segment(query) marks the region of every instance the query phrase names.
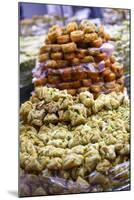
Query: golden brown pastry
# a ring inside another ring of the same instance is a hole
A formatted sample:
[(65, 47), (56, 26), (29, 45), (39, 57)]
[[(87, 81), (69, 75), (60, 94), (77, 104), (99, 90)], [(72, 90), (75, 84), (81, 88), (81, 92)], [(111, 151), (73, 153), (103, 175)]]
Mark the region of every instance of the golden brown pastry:
[(96, 40), (98, 39), (98, 37), (97, 33), (86, 33), (84, 36), (84, 42), (87, 43), (91, 43)]
[(93, 41), (92, 44), (93, 47), (99, 47), (97, 48), (101, 47), (101, 46), (103, 42), (101, 37), (99, 37), (99, 38)]
[(57, 41), (57, 37), (61, 35), (62, 33), (62, 29), (59, 27), (61, 26), (55, 25), (53, 26), (49, 29), (48, 35), (48, 39), (53, 43), (55, 43)]
[(88, 87), (92, 85), (92, 80), (90, 79), (84, 79), (83, 81), (82, 79), (82, 84), (84, 87)]
[(48, 45), (51, 47), (51, 51), (54, 52), (60, 52), (61, 50), (61, 45), (57, 44), (50, 44), (52, 45)]
[(50, 52), (51, 50), (51, 45), (45, 45), (41, 47), (39, 51), (39, 54), (43, 54), (47, 52)]
[(86, 56), (82, 59), (80, 59), (80, 62), (83, 63), (89, 63), (92, 62), (90, 63), (94, 62), (94, 57), (92, 56)]
[(51, 53), (50, 55), (51, 59), (56, 60), (61, 60), (63, 57), (63, 53), (61, 52), (54, 52), (56, 53)]
[(89, 54), (87, 49), (78, 49), (76, 54), (77, 58), (82, 59), (86, 56), (88, 56), (88, 54)]
[(73, 52), (71, 53), (64, 53), (64, 59), (66, 60), (70, 60), (74, 59), (76, 54)]
[(61, 45), (62, 47), (63, 52), (66, 53), (75, 52), (77, 49), (77, 47), (75, 43), (73, 41), (72, 43), (64, 44)]
[(70, 40), (70, 38), (68, 34), (64, 35), (61, 35), (57, 37), (57, 43), (60, 44), (64, 44), (69, 42)]
[(73, 43), (74, 42), (82, 42), (84, 38), (84, 32), (80, 30), (75, 31), (71, 32), (70, 36)]
[(54, 76), (48, 75), (47, 80), (48, 83), (51, 84), (56, 84), (61, 82), (61, 81), (59, 76)]
[(38, 56), (38, 60), (39, 62), (43, 62), (49, 59), (49, 53), (46, 53), (42, 54)]
[(66, 29), (67, 33), (72, 33), (70, 32), (74, 31), (78, 29), (78, 26), (76, 22), (71, 22), (67, 24)]

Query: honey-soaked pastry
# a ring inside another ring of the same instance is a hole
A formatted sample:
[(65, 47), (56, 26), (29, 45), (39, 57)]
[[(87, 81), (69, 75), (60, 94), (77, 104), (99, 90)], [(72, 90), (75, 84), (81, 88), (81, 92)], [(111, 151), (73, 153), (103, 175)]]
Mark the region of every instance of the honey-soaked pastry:
[(115, 56), (111, 56), (110, 59), (111, 63), (115, 63), (116, 61), (116, 60)]
[(66, 68), (62, 71), (61, 76), (62, 81), (71, 81), (72, 79), (72, 75), (71, 74), (72, 70), (71, 67), (67, 67), (69, 68)]
[(61, 60), (63, 57), (63, 53), (61, 52), (54, 52), (56, 53), (51, 53), (50, 55), (51, 59), (56, 60)]
[(43, 78), (37, 79), (34, 81), (34, 85), (37, 86), (41, 86), (46, 84), (47, 82), (47, 78), (45, 77)]
[(104, 31), (104, 26), (102, 25), (98, 27), (98, 31), (97, 32), (100, 37), (104, 37), (105, 29)]
[(107, 68), (101, 73), (102, 75), (102, 77), (104, 77), (108, 75), (112, 72), (109, 68)]
[(109, 58), (105, 60), (105, 67), (106, 67), (110, 68), (112, 65), (112, 64)]
[(102, 88), (101, 84), (92, 84), (90, 87), (90, 91), (96, 93), (102, 92), (101, 91), (101, 86)]
[(85, 32), (83, 33), (92, 33), (96, 31), (96, 29), (95, 25), (88, 20), (84, 20), (80, 23), (79, 28)]
[(98, 39), (98, 37), (97, 33), (86, 33), (84, 36), (84, 42), (87, 43), (91, 43), (96, 40)]
[(105, 32), (104, 33), (104, 39), (107, 41), (111, 40), (111, 38), (110, 34), (109, 34)]
[(71, 82), (64, 82), (57, 84), (58, 89), (64, 90), (65, 89), (76, 89), (80, 87), (81, 85), (80, 81), (75, 81)]
[(79, 70), (79, 71), (76, 72), (72, 70), (71, 75), (72, 80), (82, 80), (86, 78), (87, 78), (87, 73), (84, 71)]
[(39, 51), (39, 54), (43, 54), (47, 52), (50, 52), (51, 50), (51, 45), (45, 45), (41, 47)]
[(64, 59), (66, 60), (70, 60), (74, 59), (76, 54), (73, 52), (71, 53), (64, 53)]
[(69, 64), (70, 63), (66, 60), (56, 60), (57, 66), (57, 68), (64, 68), (68, 66)]
[(59, 76), (54, 76), (48, 75), (47, 80), (48, 83), (53, 84), (57, 84), (61, 82), (61, 80)]
[(94, 61), (94, 57), (92, 56), (86, 56), (82, 59), (80, 59), (81, 63), (91, 63), (89, 62), (93, 63)]
[(116, 75), (115, 74), (111, 72), (111, 73), (108, 74), (104, 76), (105, 81), (109, 81), (107, 82), (111, 81), (114, 81), (116, 79)]
[(70, 37), (73, 43), (74, 42), (82, 42), (84, 38), (84, 32), (80, 30), (75, 31), (71, 32)]
[(45, 63), (45, 68), (57, 68), (57, 62), (54, 60), (47, 60)]
[(78, 58), (74, 58), (71, 60), (71, 64), (74, 65), (79, 65), (80, 63), (80, 59)]
[(68, 94), (72, 95), (72, 96), (76, 95), (77, 91), (77, 89), (67, 89)]
[(38, 60), (39, 62), (43, 62), (49, 59), (49, 53), (46, 53), (42, 54), (38, 56)]
[(57, 41), (57, 37), (61, 35), (62, 33), (62, 31), (60, 27), (61, 26), (55, 25), (53, 26), (49, 29), (48, 35), (48, 39), (53, 43), (55, 43)]
[(88, 54), (89, 54), (87, 49), (78, 49), (76, 54), (77, 58), (82, 59), (86, 56), (88, 56)]
[(67, 33), (70, 33), (77, 30), (78, 28), (78, 26), (76, 22), (71, 22), (67, 24), (66, 29)]
[(47, 36), (44, 41), (45, 44), (48, 45), (52, 44), (53, 43), (49, 40), (48, 36)]
[(62, 49), (64, 53), (75, 52), (77, 49), (77, 47), (75, 43), (73, 41), (72, 43), (64, 44), (61, 45)]
[(90, 87), (81, 87), (77, 89), (77, 93), (86, 92), (84, 91), (89, 91)]
[(107, 54), (105, 53), (100, 53), (100, 54), (95, 56), (94, 58), (96, 62), (99, 62), (103, 60), (105, 61), (107, 58)]
[(89, 55), (94, 56), (98, 56), (100, 53), (100, 49), (98, 48), (88, 48)]
[(84, 79), (83, 81), (82, 79), (82, 84), (84, 87), (88, 87), (92, 85), (92, 80), (90, 79)]
[(117, 79), (117, 83), (120, 84), (124, 85), (125, 77), (126, 76), (122, 76), (122, 77)]
[(93, 47), (97, 47), (97, 48), (101, 47), (101, 46), (103, 42), (101, 37), (99, 37), (99, 38), (93, 41), (92, 40), (92, 45)]
[(70, 38), (68, 34), (64, 35), (61, 35), (57, 37), (57, 43), (60, 44), (64, 44), (69, 42), (70, 40)]
[(119, 77), (123, 75), (123, 65), (121, 65), (118, 63), (114, 63), (113, 65), (112, 63), (111, 70), (117, 75), (115, 76)]
[(60, 52), (62, 50), (61, 45), (57, 44), (51, 44), (51, 48), (52, 52)]

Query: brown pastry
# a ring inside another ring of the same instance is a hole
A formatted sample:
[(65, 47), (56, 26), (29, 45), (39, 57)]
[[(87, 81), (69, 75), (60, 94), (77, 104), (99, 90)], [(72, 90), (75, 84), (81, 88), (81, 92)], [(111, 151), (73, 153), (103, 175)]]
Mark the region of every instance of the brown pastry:
[(97, 56), (101, 53), (100, 52), (99, 48), (88, 48), (89, 55), (93, 56)]
[(60, 44), (64, 44), (69, 42), (70, 40), (70, 38), (68, 34), (64, 35), (61, 35), (57, 37), (57, 43)]
[(98, 55), (94, 56), (95, 62), (99, 62), (103, 60), (106, 60), (107, 58), (107, 54), (105, 53), (101, 53)]
[(94, 93), (100, 93), (101, 91), (101, 85), (99, 84), (92, 84), (90, 87), (90, 91)]
[(94, 60), (93, 56), (86, 56), (82, 59), (80, 59), (81, 63), (89, 63), (92, 62), (90, 63), (94, 62)]
[(40, 78), (42, 79), (38, 79), (34, 82), (35, 88), (37, 86), (41, 86), (46, 84), (47, 82), (47, 78)]
[(38, 60), (39, 62), (43, 62), (49, 59), (49, 53), (46, 53), (42, 54), (38, 56)]
[(51, 47), (52, 52), (59, 52), (63, 49), (61, 49), (61, 45), (57, 44), (52, 44)]
[(111, 72), (112, 73), (110, 73), (106, 75), (105, 75), (104, 79), (106, 79), (104, 80), (108, 82), (113, 81), (116, 79), (116, 75), (115, 74)]
[(49, 29), (48, 35), (48, 39), (53, 43), (55, 43), (57, 41), (57, 37), (61, 35), (62, 33), (62, 31), (60, 27), (61, 26), (55, 25), (53, 26)]
[(57, 62), (54, 60), (47, 60), (45, 64), (45, 68), (57, 68)]
[(79, 65), (80, 63), (80, 59), (78, 58), (74, 58), (71, 60), (71, 64), (74, 65)]
[(84, 42), (87, 43), (91, 43), (96, 40), (97, 40), (98, 36), (97, 33), (86, 33), (84, 36)]
[(76, 22), (71, 22), (67, 24), (66, 29), (67, 33), (72, 33), (70, 32), (74, 31), (78, 29), (78, 26)]
[(82, 84), (84, 87), (88, 87), (92, 85), (92, 80), (90, 79), (84, 79), (83, 81), (82, 79)]
[(89, 88), (91, 87), (81, 87), (77, 89), (78, 94), (79, 93), (87, 91), (89, 91)]
[(102, 44), (102, 38), (99, 37), (99, 38), (93, 41), (92, 44), (93, 47), (98, 47), (99, 48)]
[(60, 77), (58, 76), (53, 76), (55, 75), (51, 76), (53, 75), (48, 75), (47, 80), (48, 83), (51, 84), (57, 84), (61, 82)]
[(76, 95), (77, 91), (77, 89), (67, 89), (67, 93), (73, 96)]
[(51, 53), (50, 55), (51, 59), (56, 60), (61, 60), (63, 57), (63, 53), (61, 52), (54, 52), (56, 53)]
[(106, 68), (110, 68), (112, 64), (109, 58), (105, 60), (105, 66)]
[(116, 62), (116, 58), (113, 56), (111, 56), (110, 59), (111, 63), (115, 63)]
[(75, 81), (71, 82), (65, 82), (57, 84), (56, 87), (62, 90), (65, 89), (76, 89), (80, 87), (81, 85), (80, 81)]
[(77, 52), (76, 57), (77, 55), (77, 58), (81, 59), (88, 55), (89, 54), (87, 49), (78, 49)]
[(74, 42), (82, 42), (84, 38), (84, 32), (80, 30), (75, 31), (71, 32), (70, 36), (73, 43)]
[(69, 61), (65, 60), (56, 60), (57, 66), (57, 68), (64, 68), (68, 66), (69, 65)]
[(39, 51), (39, 54), (43, 54), (47, 52), (50, 52), (51, 50), (51, 45), (45, 45), (41, 47)]
[(64, 53), (64, 59), (66, 60), (70, 60), (74, 59), (76, 54), (73, 52), (71, 53)]
[(83, 20), (80, 24), (79, 28), (85, 32), (83, 33), (91, 33), (95, 32), (96, 28), (96, 26), (88, 20)]
[(104, 37), (104, 32), (105, 34), (104, 27), (102, 24), (99, 28), (98, 26), (98, 31), (97, 32), (100, 37)]
[(66, 53), (73, 52), (77, 50), (77, 47), (75, 43), (73, 41), (72, 43), (64, 44), (61, 45), (62, 47), (63, 52)]
[(126, 76), (122, 76), (122, 77), (117, 79), (117, 83), (123, 85), (124, 85), (125, 77)]
[(117, 77), (121, 77), (123, 74), (123, 66), (121, 65), (118, 64), (120, 63), (114, 63), (113, 65), (112, 63), (111, 69), (116, 75)]

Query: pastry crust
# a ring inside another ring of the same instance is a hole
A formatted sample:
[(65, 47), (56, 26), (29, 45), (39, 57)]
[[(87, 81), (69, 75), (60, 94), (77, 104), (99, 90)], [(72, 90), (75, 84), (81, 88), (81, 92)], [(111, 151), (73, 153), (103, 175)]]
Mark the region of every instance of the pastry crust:
[(78, 26), (76, 22), (71, 22), (67, 24), (66, 29), (67, 33), (70, 33), (77, 30), (78, 28)]
[(77, 47), (75, 43), (73, 42), (66, 44), (62, 44), (61, 46), (64, 53), (66, 53), (75, 52), (77, 49)]
[(68, 34), (64, 35), (61, 35), (57, 37), (57, 43), (60, 44), (64, 44), (70, 42), (70, 38)]
[(56, 53), (51, 53), (50, 55), (51, 59), (56, 60), (61, 60), (63, 57), (63, 53), (61, 52), (54, 52)]
[(73, 43), (74, 42), (82, 42), (84, 38), (84, 32), (80, 30), (75, 31), (71, 32), (70, 36)]
[(84, 42), (87, 43), (91, 43), (96, 40), (98, 39), (98, 37), (97, 33), (86, 33), (84, 36)]
[(45, 53), (38, 56), (38, 61), (40, 62), (44, 62), (49, 59), (49, 53)]

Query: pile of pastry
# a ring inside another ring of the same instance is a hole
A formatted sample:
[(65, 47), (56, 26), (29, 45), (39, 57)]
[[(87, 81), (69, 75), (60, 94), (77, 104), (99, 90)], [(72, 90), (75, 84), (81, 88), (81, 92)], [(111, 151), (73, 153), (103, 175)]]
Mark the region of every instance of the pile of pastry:
[(85, 91), (89, 91), (94, 94), (95, 97), (102, 93), (109, 93), (113, 91), (122, 92), (124, 88), (124, 84), (123, 67), (120, 63), (118, 63), (113, 55), (114, 49), (113, 45), (110, 42), (110, 36), (105, 31), (103, 26), (98, 27), (93, 24), (88, 20), (85, 20), (78, 24), (75, 22), (71, 22), (66, 25), (66, 27), (60, 27), (59, 25), (55, 25), (50, 28), (45, 42), (41, 48), (40, 47), (37, 63), (33, 71), (33, 81), (35, 86), (41, 86), (41, 85), (49, 87), (57, 88), (61, 90), (67, 89), (68, 93), (74, 95), (81, 92)]

